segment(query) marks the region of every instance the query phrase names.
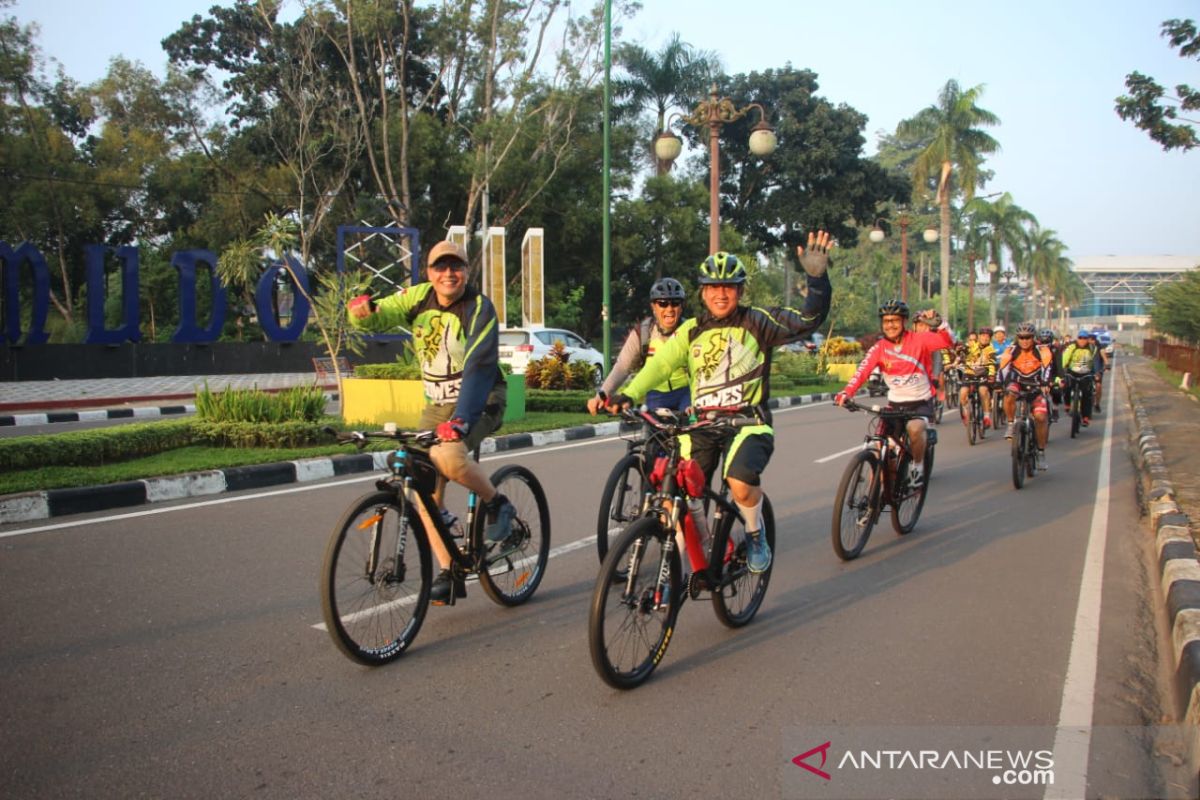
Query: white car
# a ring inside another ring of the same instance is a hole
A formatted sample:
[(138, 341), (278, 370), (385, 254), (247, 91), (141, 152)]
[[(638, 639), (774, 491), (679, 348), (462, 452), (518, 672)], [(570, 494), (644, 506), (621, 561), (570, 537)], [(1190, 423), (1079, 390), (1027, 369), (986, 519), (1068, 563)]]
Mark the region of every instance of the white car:
[(569, 357), (567, 362), (583, 362), (592, 364), (595, 384), (599, 385), (603, 377), (603, 355), (581, 337), (567, 330), (550, 328), (510, 328), (499, 331), (499, 358), (501, 362), (509, 365), (515, 373), (523, 374), (529, 361), (540, 359), (550, 354), (555, 344), (561, 342)]

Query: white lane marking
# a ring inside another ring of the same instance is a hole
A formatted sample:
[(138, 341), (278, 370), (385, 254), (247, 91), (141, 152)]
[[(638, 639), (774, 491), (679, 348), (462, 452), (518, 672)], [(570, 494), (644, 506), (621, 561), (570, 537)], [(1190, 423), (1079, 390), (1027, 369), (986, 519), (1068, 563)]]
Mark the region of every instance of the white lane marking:
[[(0, 532), (0, 539), (137, 518), (141, 517), (196, 509), (215, 505), (253, 500), (302, 492), (314, 491), (381, 478), (380, 472), (372, 472), (353, 478), (304, 486), (295, 486), (233, 497), (218, 498), (162, 508), (148, 509), (69, 522), (56, 523), (4, 532)], [(488, 455), (481, 458), (481, 463), (525, 455), (548, 453), (620, 440), (619, 435), (587, 439), (551, 447), (526, 448)], [(776, 410), (776, 414), (792, 410), (813, 408), (830, 404), (826, 402), (802, 405)]]
[(1085, 558), (1070, 653), (1054, 747), (1054, 784), (1045, 791), (1046, 800), (1064, 800), (1086, 796), (1088, 763), (1093, 716), (1098, 654), (1101, 602), (1110, 492), (1110, 462), (1114, 398), (1117, 393), (1115, 385), (1107, 398), (1105, 427), (1098, 472), (1096, 498)]
[[(341, 620), (348, 622), (375, 615), (396, 607), (413, 604), (416, 600), (416, 596), (408, 596), (368, 609), (344, 616)], [(547, 560), (581, 549), (594, 543), (597, 537), (593, 535), (550, 549)], [(514, 568), (520, 567), (531, 562), (535, 559), (534, 555), (513, 564)], [(324, 621), (310, 626), (314, 629), (321, 631), (327, 631), (328, 629)], [(478, 582), (478, 576), (470, 576), (466, 582)]]
[(816, 460), (814, 463), (821, 464), (831, 461), (851, 453), (858, 451), (862, 449), (862, 444), (858, 444), (858, 445)]

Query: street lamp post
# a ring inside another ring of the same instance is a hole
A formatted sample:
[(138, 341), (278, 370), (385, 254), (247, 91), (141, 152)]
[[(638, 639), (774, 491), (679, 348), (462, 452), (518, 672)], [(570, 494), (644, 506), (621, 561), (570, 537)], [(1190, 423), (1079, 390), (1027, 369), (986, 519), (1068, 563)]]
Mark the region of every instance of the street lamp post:
[[(749, 142), (749, 150), (757, 156), (764, 157), (773, 153), (777, 145), (777, 139), (773, 130), (766, 122), (765, 110), (759, 103), (750, 103), (739, 109), (729, 97), (720, 98), (715, 83), (711, 86), (709, 98), (700, 102), (689, 115), (675, 115), (683, 122), (697, 128), (707, 125), (709, 132), (710, 166), (710, 226), (709, 249), (711, 255), (720, 249), (719, 240), (719, 134), (724, 125), (742, 118), (754, 108), (760, 113), (759, 121), (752, 130)], [(671, 133), (669, 121), (667, 127), (655, 140), (655, 154), (661, 161), (672, 162), (682, 151), (682, 141)]]
[[(906, 211), (901, 211), (896, 220), (901, 230), (901, 269), (900, 288), (901, 300), (907, 303), (908, 296), (907, 285), (908, 264), (907, 249), (907, 230), (911, 222), (909, 215)], [(878, 218), (869, 234), (869, 239), (874, 243), (882, 242), (886, 235), (878, 223), (884, 218)], [(938, 240), (939, 234), (937, 230), (931, 227), (922, 232), (925, 243), (932, 243)], [(944, 286), (942, 292), (946, 291)]]

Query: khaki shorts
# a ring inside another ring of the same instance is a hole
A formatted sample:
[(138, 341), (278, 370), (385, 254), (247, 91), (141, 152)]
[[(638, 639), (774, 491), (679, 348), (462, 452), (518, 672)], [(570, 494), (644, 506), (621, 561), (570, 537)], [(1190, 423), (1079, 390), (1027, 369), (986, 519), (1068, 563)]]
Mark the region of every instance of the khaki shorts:
[[(468, 451), (474, 451), (483, 440), (501, 427), (506, 405), (507, 385), (499, 382), (488, 395), (483, 414), (468, 431), (464, 443)], [(417, 426), (417, 430), (434, 430), (439, 424), (451, 420), (456, 407), (454, 404), (438, 405), (426, 405), (423, 410)]]

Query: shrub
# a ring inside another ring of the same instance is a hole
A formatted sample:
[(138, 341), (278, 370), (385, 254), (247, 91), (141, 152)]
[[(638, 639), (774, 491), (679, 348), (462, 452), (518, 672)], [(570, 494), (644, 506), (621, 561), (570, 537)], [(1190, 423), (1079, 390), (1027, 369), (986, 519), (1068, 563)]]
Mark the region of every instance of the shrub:
[(13, 438), (0, 439), (0, 470), (15, 471), (48, 466), (91, 466), (149, 456), (193, 444), (193, 420), (167, 420), (147, 423), (138, 423), (109, 428)]
[(549, 391), (534, 388), (526, 391), (526, 410), (532, 412), (579, 412), (584, 410), (588, 399), (593, 396), (593, 392), (577, 390)]
[(257, 390), (227, 390), (215, 393), (209, 390), (207, 384), (196, 396), (196, 414), (199, 421), (215, 422), (281, 423), (299, 421), (315, 422), (324, 416), (325, 400), (324, 392), (319, 386), (299, 386), (273, 393)]
[(844, 339), (844, 337), (830, 337), (823, 345), (822, 343), (820, 350), (826, 357), (831, 358), (860, 357), (863, 351), (862, 347), (857, 341)]
[(312, 444), (329, 442), (323, 431), (323, 425), (318, 421), (293, 420), (284, 422), (266, 423), (229, 420), (219, 421), (198, 421), (194, 422), (194, 435), (197, 442), (218, 447), (251, 448), (281, 448), (302, 447)]
[(529, 361), (525, 373), (525, 385), (531, 389), (563, 390), (578, 389), (588, 389), (594, 387), (593, 370), (592, 364), (585, 362), (568, 362), (569, 355), (561, 343), (555, 343), (551, 352), (543, 358)]
[(354, 377), (365, 379), (396, 380), (420, 380), (422, 376), (420, 367), (413, 363), (407, 363), (401, 360), (391, 363), (357, 365), (355, 369)]

